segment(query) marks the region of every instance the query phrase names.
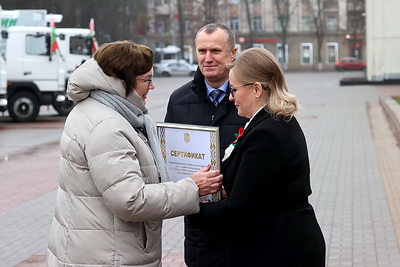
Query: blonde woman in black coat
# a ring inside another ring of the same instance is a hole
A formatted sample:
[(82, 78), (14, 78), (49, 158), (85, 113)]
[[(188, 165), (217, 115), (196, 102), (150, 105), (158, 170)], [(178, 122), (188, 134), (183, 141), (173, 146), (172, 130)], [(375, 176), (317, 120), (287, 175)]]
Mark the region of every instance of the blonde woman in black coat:
[[(229, 69), (227, 65), (235, 59), (236, 53), (234, 32), (225, 25), (212, 23), (204, 26), (197, 33), (195, 41), (199, 67), (193, 79), (173, 92), (170, 97), (164, 122), (212, 126), (219, 126), (221, 156), (225, 150), (235, 138), (235, 134), (239, 128), (244, 126), (248, 119), (237, 115), (236, 109), (233, 103), (229, 101)], [(229, 244), (228, 240), (230, 228), (223, 225), (217, 226), (207, 224), (207, 222), (197, 221), (192, 225), (189, 220), (189, 216), (185, 216), (185, 233), (184, 248), (185, 264), (189, 267), (230, 267)], [(223, 89), (224, 93), (220, 97), (220, 102), (216, 107), (209, 96), (218, 88)]]
[(200, 213), (193, 216), (205, 219), (212, 224), (231, 225), (233, 229), (230, 240), (231, 252), (231, 261), (233, 265), (242, 267), (249, 266), (255, 267), (264, 266), (295, 266), (314, 267), (325, 266), (325, 241), (313, 209), (307, 198), (311, 194), (309, 161), (306, 140), (301, 128), (294, 115), (298, 108), (296, 98), (288, 92), (283, 73), (276, 58), (264, 48), (252, 48), (242, 52), (233, 64), (229, 75), (231, 92), (230, 101), (234, 101), (239, 115), (250, 119), (235, 141), (226, 151), (221, 171), (224, 176), (224, 186), (227, 196), (219, 202), (201, 204)]

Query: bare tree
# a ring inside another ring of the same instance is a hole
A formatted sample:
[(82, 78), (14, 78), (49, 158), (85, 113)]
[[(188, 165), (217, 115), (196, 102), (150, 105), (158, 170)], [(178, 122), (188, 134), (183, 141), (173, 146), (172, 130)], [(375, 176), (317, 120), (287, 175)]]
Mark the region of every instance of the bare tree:
[(323, 63), (322, 62), (322, 48), (325, 35), (325, 30), (324, 23), (325, 21), (323, 9), (323, 1), (321, 0), (314, 0), (307, 3), (305, 4), (307, 5), (311, 18), (312, 22), (314, 26), (316, 39), (317, 41), (317, 60), (318, 64), (317, 68), (318, 70), (322, 70)]
[(180, 58), (184, 59), (184, 47), (185, 41), (184, 30), (184, 15), (183, 13), (181, 0), (177, 0), (178, 19), (179, 31), (179, 40), (180, 54)]
[(122, 0), (87, 0), (83, 1), (77, 0), (62, 1), (56, 0), (40, 0), (36, 1), (20, 0), (2, 0), (1, 4), (3, 9), (9, 10), (14, 9), (45, 9), (50, 13), (58, 13), (63, 15), (63, 21), (56, 27), (80, 27), (85, 28), (89, 27), (90, 18), (95, 18), (97, 40), (101, 43), (106, 35), (110, 37), (109, 41), (113, 40), (130, 39), (140, 42), (141, 34), (138, 35), (137, 18), (142, 12), (146, 12), (147, 0), (130, 1)]
[(205, 22), (206, 24), (215, 22), (216, 20), (216, 15), (215, 13), (217, 9), (216, 7), (217, 1), (215, 0), (204, 0), (205, 14)]
[(298, 4), (299, 0), (296, 0), (296, 2), (293, 6), (292, 10), (290, 10), (290, 4), (291, 0), (274, 0), (275, 5), (277, 14), (277, 20), (280, 26), (281, 30), (281, 37), (282, 53), (283, 55), (281, 65), (282, 63), (282, 67), (285, 71), (287, 69), (286, 48), (288, 31), (289, 21), (290, 23), (290, 18), (293, 14), (298, 6)]
[(249, 43), (249, 47), (251, 47), (254, 42), (254, 33), (252, 25), (252, 19), (250, 11), (249, 0), (245, 0), (246, 17), (248, 22), (249, 30), (249, 37), (250, 41)]

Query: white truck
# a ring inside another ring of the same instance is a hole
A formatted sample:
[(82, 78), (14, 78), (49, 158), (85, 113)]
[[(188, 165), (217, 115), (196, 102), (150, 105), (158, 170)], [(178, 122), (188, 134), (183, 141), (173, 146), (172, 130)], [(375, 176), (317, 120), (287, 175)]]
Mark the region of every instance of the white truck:
[(0, 54), (0, 112), (3, 112), (7, 110), (7, 99), (6, 95), (7, 91), (7, 82), (6, 71), (5, 60), (3, 56), (3, 55)]
[[(0, 36), (0, 112), (3, 112), (7, 110), (7, 95), (6, 97), (7, 89), (7, 83), (6, 68), (5, 55), (3, 47), (4, 42), (3, 35), (3, 31)], [(0, 19), (2, 27), (7, 27), (10, 25), (14, 25), (16, 21), (16, 18), (15, 13), (10, 13), (6, 17), (0, 5)]]
[(58, 49), (54, 55), (51, 51), (51, 40), (52, 28), (47, 26), (10, 26), (7, 31), (2, 33), (4, 39), (7, 80), (7, 109), (11, 117), (14, 121), (21, 122), (34, 121), (39, 114), (40, 106), (45, 105), (52, 105), (57, 112), (61, 115), (67, 115), (75, 104), (65, 96), (66, 83), (71, 73), (83, 62), (91, 57), (92, 51), (92, 44), (93, 38), (89, 29), (77, 28), (56, 28)]

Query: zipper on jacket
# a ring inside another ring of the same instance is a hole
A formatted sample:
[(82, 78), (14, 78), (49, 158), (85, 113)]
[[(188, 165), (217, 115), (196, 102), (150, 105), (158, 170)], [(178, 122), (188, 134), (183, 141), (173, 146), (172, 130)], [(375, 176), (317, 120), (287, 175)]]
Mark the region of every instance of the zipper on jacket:
[(116, 252), (114, 256), (114, 267), (120, 267), (120, 256), (118, 252)]

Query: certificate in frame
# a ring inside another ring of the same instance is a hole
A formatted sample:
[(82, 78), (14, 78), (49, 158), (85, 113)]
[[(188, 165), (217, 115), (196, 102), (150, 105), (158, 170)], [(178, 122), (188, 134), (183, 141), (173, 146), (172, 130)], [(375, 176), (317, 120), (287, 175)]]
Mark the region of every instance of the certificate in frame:
[[(220, 155), (219, 132), (219, 128), (215, 127), (203, 126), (186, 124), (168, 123), (157, 122), (156, 125), (161, 147), (161, 151), (166, 163), (167, 168), (170, 179), (175, 182), (181, 179), (186, 178), (209, 164), (211, 165), (211, 169), (220, 169)], [(221, 197), (221, 193), (201, 197), (201, 201), (218, 201)]]

